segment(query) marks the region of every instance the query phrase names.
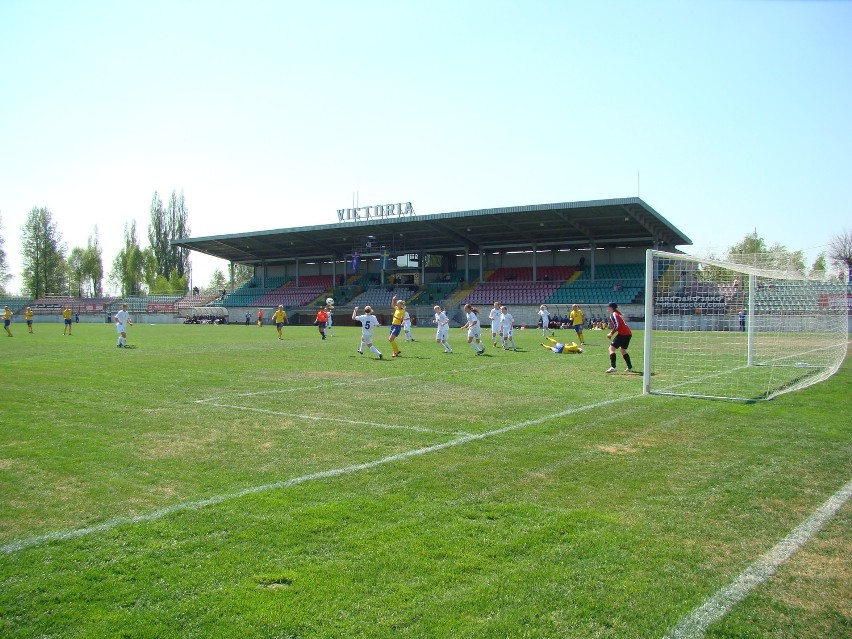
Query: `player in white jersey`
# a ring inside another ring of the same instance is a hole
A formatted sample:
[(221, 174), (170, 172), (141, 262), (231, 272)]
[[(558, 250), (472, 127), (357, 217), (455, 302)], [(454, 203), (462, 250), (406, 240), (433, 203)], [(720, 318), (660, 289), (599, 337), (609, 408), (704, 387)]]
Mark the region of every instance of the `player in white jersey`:
[(442, 345), (444, 348), (445, 353), (451, 353), (453, 352), (448, 343), (449, 327), (449, 319), (444, 311), (440, 306), (436, 305), (433, 309), (435, 314), (434, 322), (437, 326), (436, 337), (436, 342)]
[(497, 348), (497, 340), (500, 329), (500, 320), (501, 306), (499, 302), (495, 301), (492, 308), (489, 313), (489, 318), (491, 322), (491, 335), (493, 347)]
[(410, 315), (406, 309), (403, 319), (402, 327), (405, 334), (405, 341), (415, 341), (413, 335), (411, 331), (412, 323)]
[(550, 323), (550, 314), (546, 304), (542, 304), (537, 314), (541, 317), (542, 323), (542, 336), (546, 336), (548, 334), (555, 335), (554, 331), (549, 327)]
[(116, 315), (116, 329), (118, 334), (117, 347), (127, 347), (126, 339), (127, 335), (126, 336), (127, 325), (132, 325), (127, 308), (128, 308), (127, 304), (122, 304), (120, 309)]
[(370, 305), (364, 307), (364, 314), (358, 315), (358, 306), (354, 307), (352, 316), (353, 320), (359, 321), (362, 326), (362, 331), (361, 340), (358, 350), (359, 354), (363, 354), (363, 348), (365, 345), (378, 356), (378, 359), (383, 359), (383, 355), (372, 343), (374, 327), (381, 325), (374, 314)]
[(326, 328), (326, 332), (329, 336), (334, 337), (333, 328), (333, 314), (334, 306), (328, 304), (326, 307), (327, 318), (325, 328)]
[(513, 316), (509, 312), (507, 306), (502, 306), (500, 316), (500, 333), (502, 340), (504, 350), (509, 350), (518, 351), (514, 341), (513, 332)]
[(468, 330), (467, 341), (475, 351), (477, 355), (481, 355), (485, 352), (485, 348), (481, 341), (481, 327), (479, 319), (479, 310), (470, 304), (466, 304), (464, 308), (467, 320), (467, 323), (460, 328)]

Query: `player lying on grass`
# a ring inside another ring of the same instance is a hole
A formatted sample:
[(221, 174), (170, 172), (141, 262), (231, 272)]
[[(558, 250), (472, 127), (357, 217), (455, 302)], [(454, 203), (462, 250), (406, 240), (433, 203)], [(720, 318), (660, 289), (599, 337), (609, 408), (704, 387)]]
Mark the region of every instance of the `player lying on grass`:
[(542, 343), (541, 346), (556, 354), (578, 354), (583, 352), (576, 342), (572, 342), (569, 344), (563, 344), (552, 338), (546, 337), (547, 340), (553, 343), (553, 347)]

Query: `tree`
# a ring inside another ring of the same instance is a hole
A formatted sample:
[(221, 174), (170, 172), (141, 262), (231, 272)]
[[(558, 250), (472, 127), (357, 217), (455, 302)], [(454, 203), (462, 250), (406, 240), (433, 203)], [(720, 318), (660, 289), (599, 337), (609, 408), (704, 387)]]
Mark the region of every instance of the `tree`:
[(71, 296), (82, 297), (83, 293), (84, 280), (83, 265), (85, 250), (79, 247), (74, 247), (70, 253), (67, 262), (67, 271), (68, 291)]
[(94, 229), (94, 237), (89, 237), (87, 243), (87, 247), (84, 252), (82, 266), (84, 277), (87, 277), (87, 287), (91, 295), (95, 297), (100, 297), (103, 295), (102, 284), (104, 271), (102, 257), (102, 251), (99, 242), (97, 225)]
[(808, 275), (813, 278), (825, 278), (827, 271), (827, 258), (825, 252), (821, 252), (817, 257), (812, 265)]
[(778, 242), (769, 247), (756, 231), (748, 235), (739, 243), (732, 246), (728, 251), (727, 260), (741, 264), (746, 264), (761, 268), (806, 273), (806, 268), (804, 254), (801, 250), (791, 251)]
[(188, 216), (182, 191), (179, 197), (173, 189), (169, 202), (168, 208), (164, 210), (162, 202), (157, 192), (153, 196), (150, 208), (150, 216), (151, 220), (148, 230), (148, 237), (151, 249), (156, 260), (156, 274), (171, 280), (172, 273), (176, 272), (179, 277), (186, 277), (188, 270), (189, 262), (188, 257), (190, 252), (186, 249), (172, 246), (170, 241), (188, 236), (189, 230), (187, 220)]
[(829, 244), (829, 250), (828, 254), (834, 266), (841, 269), (846, 269), (847, 283), (852, 284), (852, 231), (847, 229), (832, 238)]
[(211, 277), (211, 279), (208, 285), (208, 290), (216, 291), (219, 292), (227, 288), (226, 278), (223, 272), (219, 269), (215, 269)]
[(22, 229), (21, 249), (23, 261), (22, 280), (23, 292), (32, 297), (38, 299), (50, 294), (58, 294), (66, 290), (66, 281), (65, 246), (62, 242), (60, 234), (50, 212), (45, 208), (32, 208)]
[(250, 280), (254, 275), (254, 268), (251, 266), (243, 264), (234, 264), (234, 287), (238, 288)]
[[(6, 295), (5, 285), (11, 276), (8, 270), (8, 266), (4, 247), (5, 239), (0, 233), (0, 295)], [(0, 231), (2, 231), (2, 217), (0, 217)]]
[(144, 294), (144, 276), (145, 256), (139, 245), (136, 233), (136, 225), (135, 220), (129, 226), (125, 224), (124, 235), (124, 246), (115, 258), (110, 274), (110, 280), (123, 296)]

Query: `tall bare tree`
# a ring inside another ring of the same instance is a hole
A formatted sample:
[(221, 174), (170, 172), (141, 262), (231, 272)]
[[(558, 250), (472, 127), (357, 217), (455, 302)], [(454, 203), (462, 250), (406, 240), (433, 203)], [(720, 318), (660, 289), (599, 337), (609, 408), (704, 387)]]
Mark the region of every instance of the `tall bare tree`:
[(846, 229), (832, 238), (829, 244), (829, 250), (828, 254), (833, 264), (839, 268), (845, 269), (848, 283), (852, 285), (852, 231)]

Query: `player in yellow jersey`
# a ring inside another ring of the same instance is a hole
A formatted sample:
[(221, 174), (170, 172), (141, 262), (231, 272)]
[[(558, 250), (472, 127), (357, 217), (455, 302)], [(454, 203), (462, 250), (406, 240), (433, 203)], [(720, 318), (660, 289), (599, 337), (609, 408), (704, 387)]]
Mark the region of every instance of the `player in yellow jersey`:
[(25, 314), (25, 318), (29, 333), (33, 334), (33, 320), (34, 314), (30, 306), (26, 308)]
[(287, 321), (287, 316), (286, 312), (283, 307), (283, 305), (279, 305), (277, 310), (273, 314), (273, 321), (275, 324), (278, 334), (278, 339), (283, 339), (282, 334), (282, 328), (285, 321)]
[(585, 345), (583, 333), (583, 328), (585, 319), (584, 314), (577, 304), (574, 304), (569, 315), (569, 321), (571, 326), (575, 331), (581, 345)]
[(71, 320), (72, 313), (70, 307), (66, 307), (62, 313), (64, 321), (64, 325), (63, 335), (67, 334), (70, 335), (72, 327), (72, 318)]
[(12, 312), (8, 306), (4, 306), (3, 318), (4, 322), (4, 328), (7, 333), (7, 336), (12, 337), (13, 335), (10, 330), (10, 326), (12, 317)]
[(404, 301), (399, 299), (394, 294), (391, 304), (393, 311), (389, 337), (388, 339), (391, 345), (393, 352), (392, 357), (399, 357), (401, 352), (396, 342), (396, 338), (400, 334), (404, 317), (406, 312), (406, 305)]

